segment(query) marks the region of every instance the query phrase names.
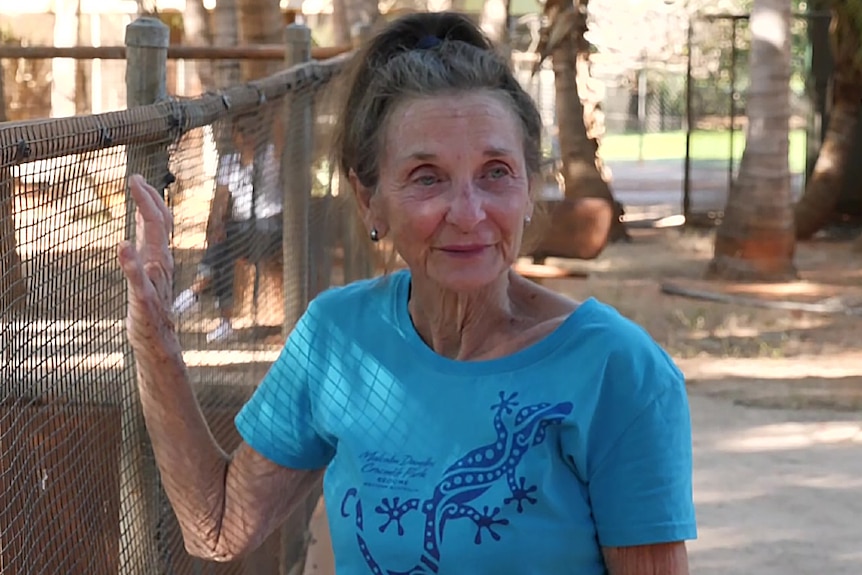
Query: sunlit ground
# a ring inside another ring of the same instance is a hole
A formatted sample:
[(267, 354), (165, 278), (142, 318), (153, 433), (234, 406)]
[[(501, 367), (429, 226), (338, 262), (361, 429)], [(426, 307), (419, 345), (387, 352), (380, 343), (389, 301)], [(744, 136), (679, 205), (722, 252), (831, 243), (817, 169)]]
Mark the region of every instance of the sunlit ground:
[(693, 575), (803, 575), (815, 574), (848, 575), (862, 573), (862, 520), (862, 413), (838, 414), (828, 411), (783, 411), (739, 407), (726, 400), (704, 397), (696, 393), (692, 397), (695, 461), (695, 494), (701, 538), (689, 545)]

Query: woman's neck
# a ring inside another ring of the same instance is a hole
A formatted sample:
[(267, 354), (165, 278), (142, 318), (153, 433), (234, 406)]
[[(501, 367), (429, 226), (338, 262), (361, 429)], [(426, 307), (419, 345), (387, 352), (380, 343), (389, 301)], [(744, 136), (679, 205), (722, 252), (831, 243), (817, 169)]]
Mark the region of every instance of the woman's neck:
[(499, 280), (480, 290), (468, 293), (447, 291), (432, 281), (412, 278), (408, 309), (415, 328), (424, 341), (438, 354), (452, 359), (463, 360), (477, 359), (496, 347), (500, 340), (499, 336), (510, 334), (517, 323), (516, 306), (512, 298), (513, 284), (510, 272), (502, 275)]

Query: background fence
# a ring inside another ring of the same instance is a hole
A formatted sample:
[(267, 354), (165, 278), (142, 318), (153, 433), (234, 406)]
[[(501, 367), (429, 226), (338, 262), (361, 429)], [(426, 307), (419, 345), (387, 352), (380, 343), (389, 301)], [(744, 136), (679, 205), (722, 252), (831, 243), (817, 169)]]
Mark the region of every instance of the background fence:
[(326, 286), (369, 273), (371, 254), (349, 236), (353, 223), (322, 153), (332, 124), (331, 97), (345, 58), (310, 62), (310, 31), (300, 26), (288, 27), (285, 60), (294, 66), (265, 79), (192, 98), (166, 98), (168, 35), (164, 25), (143, 17), (127, 28), (127, 110), (103, 114), (0, 124), (0, 354), (2, 358), (0, 422), (0, 572), (7, 574), (288, 573), (302, 563), (307, 519), (318, 493), (257, 553), (232, 565), (194, 561), (184, 552), (178, 528), (159, 485), (140, 410), (131, 354), (124, 335), (125, 283), (115, 261), (116, 243), (134, 234), (126, 196), (126, 175), (137, 171), (163, 190), (176, 219), (173, 240), (177, 291), (190, 287), (201, 269), (219, 160), (241, 152), (234, 134), (243, 133), (252, 162), (242, 173), (254, 182), (254, 206), (274, 186), (283, 202), (283, 234), (264, 252), (240, 261), (235, 280), (233, 334), (220, 342), (208, 339), (224, 309), (215, 309), (212, 291), (203, 291), (196, 304), (179, 318), (178, 327), (194, 387), (215, 436), (228, 451), (239, 442), (231, 420), (280, 350), (283, 333), (289, 330), (312, 296)]
[[(686, 144), (686, 160), (684, 192), (684, 211), (688, 221), (700, 221), (712, 219), (723, 210), (729, 188), (737, 173), (745, 141), (746, 113), (746, 96), (749, 84), (750, 35), (748, 29), (749, 15), (714, 15), (697, 17), (691, 20), (689, 32), (688, 92), (686, 98), (688, 137)], [(792, 64), (790, 91), (791, 95), (791, 124), (789, 161), (792, 178), (791, 182), (794, 199), (799, 197), (820, 147), (822, 118), (826, 104), (826, 85), (820, 85), (812, 63), (819, 57), (814, 50), (829, 50), (828, 41), (817, 44), (816, 33), (827, 29), (831, 15), (826, 11), (794, 15), (791, 34)]]
[[(582, 99), (600, 103), (601, 156), (612, 177), (612, 186), (616, 199), (624, 204), (628, 219), (654, 220), (673, 214), (685, 214), (687, 224), (713, 224), (722, 211), (744, 147), (745, 97), (748, 87), (749, 48), (748, 15), (717, 15), (696, 15), (678, 22), (677, 16), (656, 16), (644, 25), (653, 31), (635, 40), (618, 39), (620, 46), (601, 44), (592, 55), (591, 78)], [(790, 163), (794, 196), (799, 197), (819, 151), (828, 113), (828, 84), (831, 68), (827, 34), (830, 16), (826, 11), (795, 14), (792, 25), (792, 79), (790, 87), (792, 105)], [(546, 155), (557, 158), (553, 72), (547, 64), (537, 75), (531, 75), (540, 23), (536, 16), (523, 16), (514, 26), (517, 49), (513, 52), (515, 68), (521, 80), (539, 104), (546, 125)], [(611, 21), (602, 23), (613, 28)]]

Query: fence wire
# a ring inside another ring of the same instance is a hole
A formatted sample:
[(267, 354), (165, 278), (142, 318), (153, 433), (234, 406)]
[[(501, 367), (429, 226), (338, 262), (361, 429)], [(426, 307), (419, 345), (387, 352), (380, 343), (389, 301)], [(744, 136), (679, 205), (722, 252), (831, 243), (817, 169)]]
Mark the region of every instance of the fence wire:
[(116, 261), (116, 245), (132, 232), (125, 178), (129, 169), (141, 170), (164, 193), (176, 219), (172, 247), (176, 263), (175, 289), (177, 324), (192, 382), (216, 439), (229, 452), (240, 442), (232, 420), (281, 349), (285, 335), (310, 298), (327, 286), (370, 274), (369, 250), (351, 239), (355, 222), (326, 158), (342, 58), (300, 66), (253, 83), (199, 96), (106, 114), (0, 124), (0, 352), (3, 378), (0, 394), (0, 570), (4, 575), (153, 573), (190, 574), (287, 573), (303, 560), (308, 517), (318, 500), (318, 491), (259, 551), (236, 563), (218, 564), (192, 559), (185, 551), (176, 521), (161, 489), (140, 412), (132, 359), (125, 335), (126, 286)]

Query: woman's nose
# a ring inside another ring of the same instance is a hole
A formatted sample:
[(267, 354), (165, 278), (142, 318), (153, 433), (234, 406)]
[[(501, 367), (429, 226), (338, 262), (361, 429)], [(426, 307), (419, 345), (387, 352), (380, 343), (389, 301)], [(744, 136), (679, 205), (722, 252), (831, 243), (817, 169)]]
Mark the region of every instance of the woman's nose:
[(457, 185), (454, 190), (454, 196), (450, 204), (446, 220), (449, 223), (459, 228), (463, 231), (470, 231), (485, 218), (485, 211), (482, 198), (480, 192), (472, 182)]

